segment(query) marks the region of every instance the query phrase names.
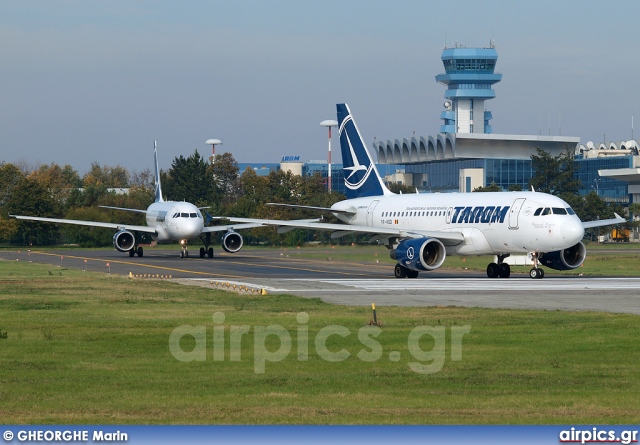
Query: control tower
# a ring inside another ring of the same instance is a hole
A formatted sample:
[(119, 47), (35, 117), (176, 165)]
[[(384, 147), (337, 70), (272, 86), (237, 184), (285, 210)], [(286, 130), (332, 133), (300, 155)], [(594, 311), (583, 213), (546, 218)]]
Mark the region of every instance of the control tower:
[(440, 133), (455, 133), (459, 134), (472, 133), (492, 133), (492, 129), (489, 123), (492, 118), (491, 112), (485, 109), (485, 101), (495, 97), (495, 92), (491, 86), (502, 79), (502, 75), (494, 73), (498, 56), (492, 41), (490, 48), (466, 48), (458, 46), (444, 49), (441, 58), (446, 72), (436, 76), (436, 81), (446, 86), (444, 109), (439, 118), (444, 121), (440, 128)]

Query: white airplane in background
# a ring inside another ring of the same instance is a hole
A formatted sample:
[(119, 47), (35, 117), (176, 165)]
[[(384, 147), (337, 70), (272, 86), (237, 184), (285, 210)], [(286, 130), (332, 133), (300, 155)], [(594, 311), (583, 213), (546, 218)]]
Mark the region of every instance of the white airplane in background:
[(530, 278), (541, 278), (545, 275), (540, 263), (557, 270), (575, 269), (583, 263), (587, 252), (581, 241), (586, 228), (622, 223), (626, 221), (616, 214), (616, 218), (583, 223), (567, 203), (553, 195), (535, 192), (451, 193), (397, 195), (388, 190), (378, 173), (346, 104), (337, 104), (337, 112), (347, 198), (326, 209), (314, 207), (289, 205), (295, 207), (329, 211), (346, 224), (333, 224), (308, 222), (241, 218), (226, 218), (232, 222), (255, 223), (279, 227), (280, 232), (297, 228), (331, 231), (333, 239), (356, 233), (372, 235), (370, 242), (385, 245), (390, 251), (390, 256), (397, 261), (394, 272), (397, 278), (416, 278), (419, 272), (437, 269), (442, 265), (447, 255), (475, 256), (480, 255), (497, 255), (497, 262), (487, 265), (487, 276), (493, 278), (510, 276), (510, 266), (503, 260), (512, 254), (532, 254), (535, 266), (529, 271)]
[(154, 142), (155, 174), (155, 201), (145, 210), (121, 208), (117, 207), (100, 206), (106, 208), (136, 212), (145, 214), (147, 226), (76, 220), (14, 215), (10, 216), (23, 220), (79, 225), (116, 229), (113, 239), (114, 248), (121, 252), (128, 252), (130, 257), (137, 255), (143, 258), (143, 248), (139, 245), (141, 234), (150, 234), (153, 239), (159, 242), (180, 242), (182, 249), (181, 254), (182, 258), (188, 257), (188, 242), (200, 237), (204, 245), (200, 250), (200, 258), (206, 257), (213, 258), (213, 249), (210, 245), (212, 232), (226, 231), (221, 240), (221, 245), (226, 252), (233, 253), (237, 252), (243, 247), (243, 237), (233, 229), (246, 229), (261, 226), (254, 223), (248, 224), (217, 226), (204, 226), (204, 220), (200, 208), (189, 202), (163, 201), (157, 155), (157, 148)]

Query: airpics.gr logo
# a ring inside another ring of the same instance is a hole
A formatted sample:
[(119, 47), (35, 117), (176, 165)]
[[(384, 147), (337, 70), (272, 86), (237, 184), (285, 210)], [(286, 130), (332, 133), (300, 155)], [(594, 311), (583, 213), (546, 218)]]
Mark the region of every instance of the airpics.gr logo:
[[(266, 364), (280, 362), (292, 356), (300, 362), (319, 359), (329, 362), (342, 362), (352, 357), (365, 362), (374, 362), (387, 358), (392, 362), (400, 361), (403, 353), (408, 353), (412, 359), (405, 364), (413, 371), (420, 374), (431, 374), (442, 371), (449, 349), (451, 361), (462, 361), (462, 337), (471, 331), (471, 325), (445, 327), (421, 325), (414, 327), (408, 334), (405, 347), (385, 353), (383, 330), (378, 326), (362, 326), (355, 332), (343, 325), (330, 325), (319, 328), (315, 334), (309, 332), (309, 313), (301, 312), (296, 315), (297, 326), (289, 330), (280, 325), (261, 326), (239, 325), (224, 325), (225, 313), (215, 312), (212, 318), (214, 325), (212, 334), (207, 332), (207, 326), (180, 325), (172, 331), (169, 338), (169, 350), (175, 359), (182, 362), (205, 361), (211, 356), (214, 363), (228, 360), (232, 362), (253, 361), (253, 369), (256, 374), (266, 373)], [(183, 341), (196, 344), (192, 347), (183, 348)], [(253, 347), (246, 348), (247, 340), (252, 340)], [(213, 351), (208, 353), (208, 339), (214, 340), (209, 345)], [(451, 345), (447, 349), (447, 338)], [(243, 359), (243, 354), (250, 356)]]

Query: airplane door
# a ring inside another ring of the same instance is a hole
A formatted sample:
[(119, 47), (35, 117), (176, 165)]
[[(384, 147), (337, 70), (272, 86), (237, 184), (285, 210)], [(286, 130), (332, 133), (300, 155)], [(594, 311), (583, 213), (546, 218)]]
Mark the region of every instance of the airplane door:
[(518, 229), (518, 217), (523, 204), (527, 198), (519, 198), (514, 201), (511, 207), (509, 214), (509, 229), (514, 229), (512, 230)]
[(375, 200), (373, 201), (372, 201), (367, 210), (367, 225), (369, 226), (373, 226), (374, 211), (379, 202), (379, 200)]

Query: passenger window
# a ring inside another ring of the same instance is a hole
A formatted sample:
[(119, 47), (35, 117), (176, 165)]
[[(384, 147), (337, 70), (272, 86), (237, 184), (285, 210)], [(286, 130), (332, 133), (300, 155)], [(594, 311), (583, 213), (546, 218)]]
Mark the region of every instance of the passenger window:
[(567, 213), (567, 211), (563, 208), (552, 208), (553, 214), (558, 215), (566, 215)]

